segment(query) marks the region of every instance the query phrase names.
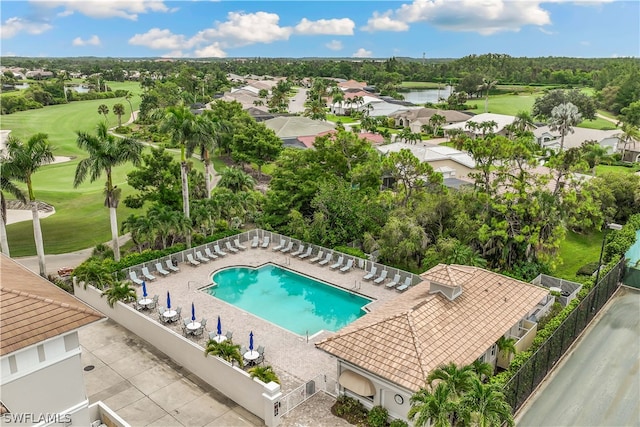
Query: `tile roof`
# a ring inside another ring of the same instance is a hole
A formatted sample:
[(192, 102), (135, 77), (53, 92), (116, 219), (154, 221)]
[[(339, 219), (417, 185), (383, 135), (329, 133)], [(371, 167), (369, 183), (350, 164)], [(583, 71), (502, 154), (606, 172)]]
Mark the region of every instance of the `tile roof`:
[[(424, 280), (396, 298), (382, 304), (376, 309), (357, 320), (333, 336), (316, 344), (318, 348), (410, 390), (416, 391), (423, 386), (427, 374), (442, 364), (453, 362), (461, 366), (470, 364), (487, 350), (510, 328), (527, 315), (548, 293), (547, 289), (475, 267), (441, 264), (420, 275)], [(462, 286), (462, 294), (452, 301), (440, 294), (430, 292), (431, 281), (446, 286)]]
[[(305, 147), (309, 148), (313, 147), (316, 138), (329, 134), (334, 134), (338, 131), (333, 130), (329, 130), (331, 131), (322, 132), (316, 135), (301, 136), (297, 138)], [(384, 143), (384, 137), (381, 135), (367, 132), (357, 134), (359, 139), (365, 139), (371, 143), (378, 145)]]
[(102, 314), (66, 292), (4, 255), (0, 253), (0, 308), (2, 315), (0, 319), (0, 357), (56, 336), (66, 333), (106, 317)]
[(283, 138), (316, 135), (333, 129), (336, 127), (333, 123), (314, 120), (306, 117), (292, 116), (288, 116), (284, 117), (277, 117), (263, 122), (265, 126), (274, 131), (278, 137)]

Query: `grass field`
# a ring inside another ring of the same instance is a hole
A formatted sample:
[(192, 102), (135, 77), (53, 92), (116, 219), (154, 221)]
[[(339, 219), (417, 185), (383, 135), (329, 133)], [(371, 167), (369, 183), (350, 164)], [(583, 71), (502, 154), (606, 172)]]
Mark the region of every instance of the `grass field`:
[(577, 125), (578, 127), (585, 128), (603, 130), (612, 130), (616, 129), (615, 123), (613, 123), (605, 119), (598, 117), (594, 120), (586, 120)]
[(618, 166), (600, 165), (596, 166), (596, 174), (597, 176), (603, 173), (608, 172), (625, 173), (632, 174), (640, 171), (640, 164), (635, 163), (632, 167)]
[(561, 261), (555, 271), (554, 276), (565, 279), (575, 281), (576, 279), (576, 273), (580, 267), (591, 262), (598, 262), (603, 236), (602, 232), (598, 232), (583, 235), (568, 231), (564, 240), (560, 245), (559, 257)]
[[(535, 94), (516, 95), (512, 94), (490, 96), (488, 103), (488, 112), (498, 114), (514, 115), (521, 111), (530, 111), (536, 98), (540, 93)], [(477, 114), (484, 113), (484, 108), (485, 102), (484, 98), (474, 98), (467, 101), (467, 105), (474, 105), (478, 108), (471, 109), (470, 111)]]
[(403, 89), (436, 89), (440, 87), (447, 85), (445, 83), (427, 82), (412, 82), (406, 81), (408, 82), (403, 82), (400, 84), (400, 88)]
[(327, 114), (326, 117), (327, 120), (336, 123), (340, 122), (344, 124), (345, 123), (354, 123), (357, 121), (356, 120), (348, 116), (338, 116), (331, 114)]

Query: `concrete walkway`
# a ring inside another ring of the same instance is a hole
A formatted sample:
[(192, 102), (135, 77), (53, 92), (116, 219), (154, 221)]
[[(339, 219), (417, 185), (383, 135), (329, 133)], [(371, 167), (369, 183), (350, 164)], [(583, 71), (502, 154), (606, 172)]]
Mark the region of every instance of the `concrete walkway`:
[(249, 412), (195, 376), (134, 334), (108, 319), (79, 330), (85, 384), (90, 404), (101, 400), (127, 422), (133, 426), (264, 426), (262, 420)]

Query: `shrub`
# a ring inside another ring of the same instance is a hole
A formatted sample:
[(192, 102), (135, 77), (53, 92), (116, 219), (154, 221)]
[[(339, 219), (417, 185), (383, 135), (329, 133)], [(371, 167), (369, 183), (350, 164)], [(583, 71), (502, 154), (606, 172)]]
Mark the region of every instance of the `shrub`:
[(124, 126), (119, 126), (115, 128), (115, 132), (121, 134), (128, 134), (132, 132), (131, 128)]
[(369, 412), (367, 418), (367, 422), (370, 427), (385, 427), (387, 422), (388, 414), (387, 409), (381, 406), (377, 405), (372, 408)]
[(399, 419), (395, 419), (390, 422), (389, 427), (408, 427), (408, 423), (403, 420)]
[(366, 259), (367, 257), (365, 253), (361, 250), (360, 249), (347, 246), (337, 246), (333, 248), (335, 249), (334, 250), (350, 255)]
[(356, 399), (341, 394), (336, 401), (336, 403), (332, 406), (331, 411), (333, 414), (346, 420), (352, 424), (360, 425), (365, 423), (367, 419), (367, 412), (363, 404)]
[(584, 265), (580, 267), (576, 273), (576, 275), (581, 276), (590, 276), (594, 274), (598, 267), (598, 262), (591, 262), (589, 263)]

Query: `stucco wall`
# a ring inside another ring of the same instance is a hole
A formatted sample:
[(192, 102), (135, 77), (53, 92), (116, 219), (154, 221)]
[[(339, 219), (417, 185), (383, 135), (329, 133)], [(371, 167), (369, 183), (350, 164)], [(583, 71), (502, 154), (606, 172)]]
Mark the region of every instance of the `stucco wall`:
[(210, 356), (204, 357), (203, 348), (137, 311), (123, 303), (117, 303), (112, 309), (108, 305), (105, 298), (101, 298), (101, 292), (92, 287), (75, 286), (75, 296), (108, 316), (113, 320), (145, 340), (179, 364), (255, 415), (265, 420), (266, 425), (277, 425), (278, 420), (274, 420), (272, 410), (267, 410), (269, 401), (277, 400), (280, 396), (279, 387), (274, 388), (272, 383), (269, 388), (257, 380), (251, 379), (249, 374), (219, 358)]

